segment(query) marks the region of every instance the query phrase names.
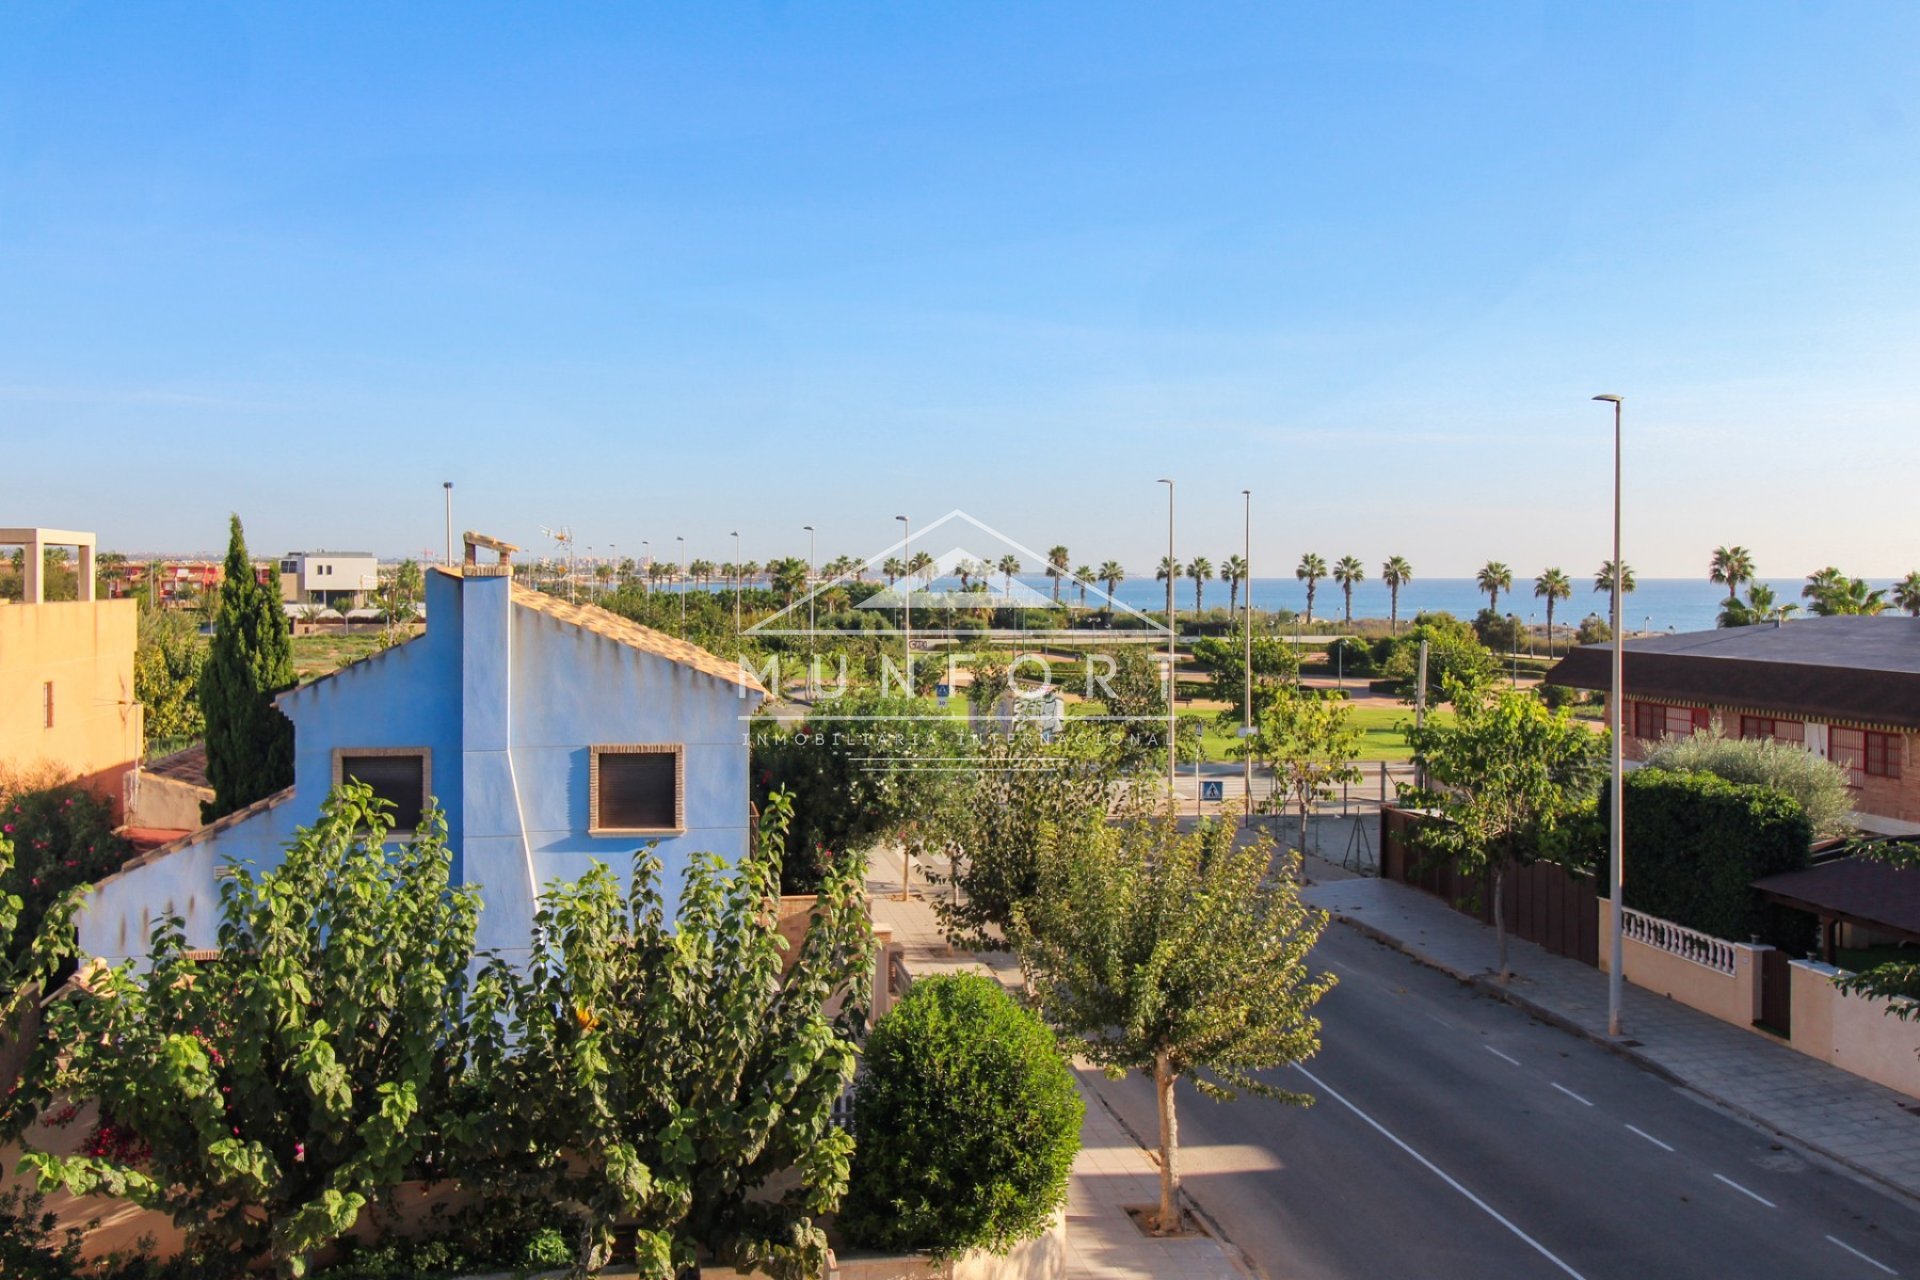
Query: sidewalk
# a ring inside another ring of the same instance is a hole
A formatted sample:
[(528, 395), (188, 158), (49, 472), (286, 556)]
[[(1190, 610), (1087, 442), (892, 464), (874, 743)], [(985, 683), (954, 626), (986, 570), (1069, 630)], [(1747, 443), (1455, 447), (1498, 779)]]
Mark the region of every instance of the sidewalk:
[(1616, 1042), (1607, 1036), (1607, 976), (1599, 970), (1510, 937), (1511, 983), (1501, 985), (1489, 971), (1495, 954), (1494, 930), (1405, 885), (1373, 878), (1330, 879), (1318, 865), (1308, 873), (1315, 882), (1302, 896), (1357, 930), (1557, 1026), (1593, 1040), (1724, 1107), (1894, 1191), (1920, 1199), (1920, 1108), (1909, 1098), (1797, 1052), (1758, 1033), (1740, 1028), (1627, 984), (1621, 1013), (1626, 1037)]
[[(1086, 1068), (1075, 1073), (1086, 1108), (1081, 1147), (1069, 1182), (1067, 1280), (1144, 1280), (1151, 1277), (1177, 1277), (1181, 1280), (1247, 1280), (1250, 1271), (1240, 1264), (1237, 1249), (1208, 1236), (1158, 1240), (1143, 1234), (1124, 1213), (1125, 1206), (1158, 1205), (1159, 1166), (1110, 1113), (1089, 1084)], [(916, 893), (905, 901), (894, 900), (899, 879), (869, 882), (874, 922), (890, 926), (908, 971), (916, 978), (947, 972), (988, 972), (1010, 986), (1019, 984), (1018, 968), (1011, 955), (956, 952), (947, 947), (931, 905)], [(876, 858), (876, 869), (885, 869), (887, 858)]]

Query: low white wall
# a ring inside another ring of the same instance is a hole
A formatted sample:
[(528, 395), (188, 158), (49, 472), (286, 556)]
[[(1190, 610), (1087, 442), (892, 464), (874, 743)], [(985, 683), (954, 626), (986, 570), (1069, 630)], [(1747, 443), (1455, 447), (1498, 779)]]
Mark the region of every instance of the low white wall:
[(1833, 983), (1841, 971), (1816, 961), (1791, 961), (1792, 1005), (1792, 1047), (1839, 1068), (1920, 1099), (1920, 1022), (1895, 1018), (1886, 1002), (1843, 993)]
[[(1730, 974), (1629, 937), (1622, 940), (1624, 979), (1641, 988), (1660, 994), (1734, 1025), (1749, 1029), (1759, 1016), (1761, 1005), (1761, 953), (1771, 948), (1733, 943), (1734, 971)], [(1599, 933), (1599, 966), (1603, 972), (1610, 970), (1611, 903), (1603, 898), (1598, 903)]]
[[(1004, 1257), (975, 1249), (943, 1265), (920, 1255), (847, 1254), (838, 1256), (827, 1272), (827, 1280), (1062, 1280), (1066, 1271), (1067, 1251), (1065, 1214), (1057, 1213), (1043, 1234), (1018, 1245)], [(720, 1270), (703, 1268), (703, 1280), (719, 1280)]]

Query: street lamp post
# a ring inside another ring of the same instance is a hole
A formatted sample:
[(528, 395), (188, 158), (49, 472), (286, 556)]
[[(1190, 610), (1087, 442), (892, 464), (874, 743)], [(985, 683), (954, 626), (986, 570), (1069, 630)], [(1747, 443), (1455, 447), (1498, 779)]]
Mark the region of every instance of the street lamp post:
[(732, 535), (736, 544), (736, 553), (734, 569), (734, 606), (737, 643), (742, 633), (742, 624), (741, 601), (742, 593), (739, 580), (740, 566), (743, 562), (740, 535), (738, 531), (733, 531)]
[(816, 661), (814, 650), (817, 638), (816, 627), (816, 601), (817, 591), (814, 584), (817, 538), (815, 527), (808, 525), (802, 527), (809, 535), (808, 575), (807, 579), (809, 628), (808, 636), (809, 666), (809, 689), (812, 694), (816, 681), (815, 667)]
[(894, 518), (903, 525), (903, 538), (902, 561), (904, 572), (905, 589), (903, 597), (903, 626), (905, 661), (905, 672), (908, 696), (913, 696), (915, 692), (911, 646), (911, 607), (912, 579), (910, 543), (911, 537), (910, 518), (905, 515), (898, 515)]
[(1510, 679), (1510, 687), (1517, 687), (1518, 629), (1517, 614), (1510, 613), (1509, 617), (1511, 637), (1512, 657), (1512, 663)]
[(1252, 714), (1253, 687), (1251, 677), (1252, 623), (1250, 537), (1250, 490), (1243, 490), (1243, 550), (1241, 574), (1243, 579), (1244, 634), (1243, 673), (1243, 723), (1241, 733), (1243, 754), (1243, 776), (1245, 825), (1249, 825), (1253, 811)]
[(1609, 840), (1611, 923), (1608, 1016), (1609, 1036), (1618, 1037), (1622, 1034), (1621, 1010), (1623, 995), (1623, 759), (1622, 754), (1623, 668), (1621, 512), (1622, 480), (1622, 396), (1602, 393), (1593, 399), (1613, 405), (1614, 431), (1613, 568), (1610, 597), (1612, 636), (1609, 710), (1610, 750)]
[(680, 597), (680, 635), (685, 636), (686, 610), (686, 541), (684, 536), (676, 535), (676, 540), (679, 544), (679, 558), (677, 587)]
[(450, 569), (453, 564), (453, 537), (452, 494), (454, 486), (452, 481), (443, 482), (445, 505), (446, 545), (446, 564)]
[(1168, 656), (1167, 686), (1168, 700), (1168, 779), (1170, 800), (1174, 797), (1177, 784), (1177, 716), (1176, 710), (1177, 676), (1176, 626), (1174, 613), (1175, 487), (1174, 479), (1162, 478), (1157, 482), (1167, 485), (1168, 496), (1167, 606)]

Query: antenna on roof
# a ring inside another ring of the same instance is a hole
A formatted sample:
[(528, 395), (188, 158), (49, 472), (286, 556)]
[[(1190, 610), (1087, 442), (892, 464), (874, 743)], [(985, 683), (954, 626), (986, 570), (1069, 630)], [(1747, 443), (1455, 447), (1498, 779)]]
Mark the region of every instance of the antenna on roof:
[(541, 532), (554, 542), (556, 561), (564, 547), (566, 558), (566, 574), (569, 591), (569, 603), (574, 602), (574, 585), (573, 552), (574, 538), (570, 526), (564, 526), (557, 529), (541, 526)]

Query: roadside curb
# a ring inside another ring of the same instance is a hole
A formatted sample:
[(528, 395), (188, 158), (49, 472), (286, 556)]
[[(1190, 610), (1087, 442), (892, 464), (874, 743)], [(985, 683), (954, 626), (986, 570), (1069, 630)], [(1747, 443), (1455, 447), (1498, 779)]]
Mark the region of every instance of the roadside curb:
[(1775, 1122), (1688, 1079), (1635, 1048), (1597, 1032), (1502, 985), (1486, 970), (1467, 972), (1441, 962), (1415, 949), (1411, 944), (1349, 914), (1327, 908), (1332, 918), (1363, 936), (1395, 950), (1424, 965), (1522, 1011), (1536, 1019), (1602, 1047), (1679, 1088), (1683, 1088), (1767, 1132), (1787, 1140), (1869, 1182), (1908, 1201), (1920, 1201), (1920, 1194), (1806, 1137), (1782, 1129)]

